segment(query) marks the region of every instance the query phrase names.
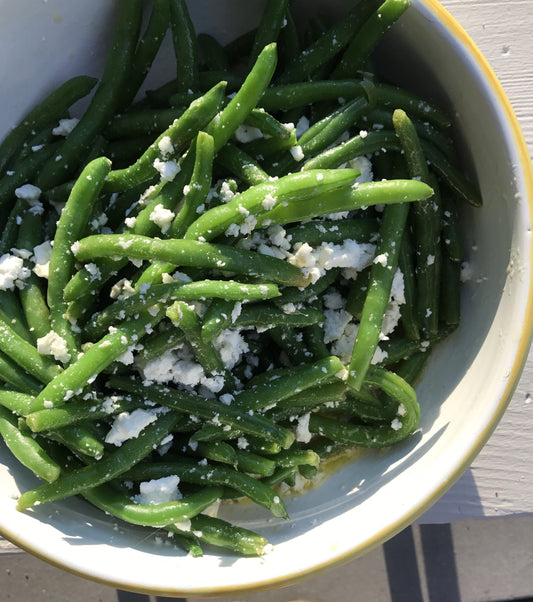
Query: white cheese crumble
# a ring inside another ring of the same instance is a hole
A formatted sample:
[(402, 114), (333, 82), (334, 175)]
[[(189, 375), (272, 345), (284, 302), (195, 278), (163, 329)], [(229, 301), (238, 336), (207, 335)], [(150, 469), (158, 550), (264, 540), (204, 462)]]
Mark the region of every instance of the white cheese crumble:
[(67, 347), (66, 341), (58, 334), (52, 330), (43, 337), (37, 339), (37, 350), (44, 355), (51, 355), (58, 361), (65, 363), (69, 361), (71, 357)]
[(6, 253), (0, 257), (0, 290), (13, 290), (16, 288), (23, 288), (25, 284), (25, 280), (31, 275), (30, 269), (24, 266), (24, 262), (22, 258), (13, 254)]
[(161, 204), (157, 204), (154, 208), (150, 214), (149, 219), (158, 226), (161, 230), (164, 235), (169, 229), (176, 214), (170, 210), (166, 208)]
[(71, 133), (78, 123), (80, 119), (74, 118), (63, 118), (65, 119), (60, 119), (58, 125), (52, 129), (52, 134), (56, 136), (62, 136), (66, 137)]
[(238, 142), (245, 143), (250, 142), (254, 140), (259, 139), (263, 137), (262, 131), (258, 128), (244, 124), (241, 124), (236, 130), (234, 135)]
[(175, 161), (167, 160), (169, 161), (163, 161), (157, 157), (154, 161), (153, 166), (160, 175), (162, 181), (172, 181), (179, 172), (180, 172), (181, 168)]
[(15, 196), (20, 199), (30, 202), (35, 202), (39, 200), (41, 193), (41, 189), (34, 185), (30, 184), (25, 184), (15, 189)]
[(146, 410), (138, 408), (131, 412), (122, 412), (116, 416), (110, 429), (105, 438), (105, 442), (120, 447), (124, 441), (134, 438), (137, 438), (144, 428), (153, 422), (157, 419), (157, 414), (155, 410)]
[(37, 276), (48, 279), (50, 259), (52, 252), (52, 245), (50, 241), (46, 241), (33, 248), (33, 258), (34, 266), (33, 271)]
[(162, 478), (141, 482), (139, 486), (139, 494), (132, 496), (131, 500), (138, 504), (149, 505), (156, 505), (178, 500), (183, 498), (178, 488), (180, 481), (179, 475), (171, 475)]

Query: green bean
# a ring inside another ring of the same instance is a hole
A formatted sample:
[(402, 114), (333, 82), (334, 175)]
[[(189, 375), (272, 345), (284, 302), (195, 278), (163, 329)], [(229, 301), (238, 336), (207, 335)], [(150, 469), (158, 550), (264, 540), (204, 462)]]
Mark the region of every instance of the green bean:
[(435, 335), (438, 329), (438, 300), (439, 290), (440, 244), (439, 239), (441, 220), (441, 210), (440, 197), (437, 186), (430, 176), (425, 155), (422, 150), (419, 138), (408, 116), (404, 111), (398, 109), (394, 112), (393, 120), (397, 134), (401, 142), (408, 170), (411, 177), (433, 186), (434, 195), (413, 207), (414, 229), (415, 234), (413, 242), (416, 261), (418, 319), (423, 332), (427, 335)]
[(79, 470), (62, 475), (52, 483), (43, 485), (23, 493), (18, 500), (17, 509), (22, 510), (38, 504), (46, 503), (72, 496), (110, 481), (128, 470), (149, 454), (153, 449), (177, 424), (180, 419), (177, 415), (171, 412), (157, 414), (156, 420), (144, 428), (137, 438), (127, 440), (121, 445), (120, 449), (106, 453), (98, 462), (84, 467)]
[(306, 286), (307, 280), (300, 269), (279, 259), (241, 250), (225, 245), (178, 239), (159, 240), (133, 234), (93, 235), (80, 240), (76, 247), (77, 260), (86, 261), (101, 257), (127, 257), (135, 259), (149, 259), (153, 261), (167, 261), (179, 266), (203, 267), (262, 277), (267, 281), (275, 282), (295, 286)]
[(6, 445), (13, 454), (21, 463), (32, 471), (39, 478), (49, 482), (55, 481), (59, 476), (61, 471), (60, 467), (53, 461), (35, 439), (30, 435), (25, 434), (19, 430), (16, 417), (5, 407), (0, 406), (0, 434)]
[(224, 389), (234, 384), (232, 376), (225, 368), (221, 358), (211, 341), (206, 341), (201, 338), (201, 322), (193, 307), (182, 301), (176, 301), (166, 309), (166, 314), (173, 324), (182, 330), (188, 343), (191, 347), (195, 356), (207, 375), (222, 378), (224, 385)]
[(73, 272), (75, 261), (71, 248), (84, 232), (93, 204), (104, 184), (105, 179), (111, 169), (111, 163), (107, 158), (103, 157), (93, 161), (86, 166), (77, 180), (59, 219), (54, 239), (50, 261), (47, 295), (47, 302), (50, 309), (50, 317), (52, 329), (65, 341), (70, 359), (75, 358), (77, 351), (77, 343), (70, 324), (66, 318), (67, 304), (63, 297), (63, 291)]
[[(183, 114), (184, 110), (175, 108), (157, 110), (149, 109), (142, 109), (132, 110), (115, 116), (110, 122), (106, 129), (106, 138), (110, 140), (119, 140), (123, 138), (134, 138), (140, 136), (158, 136), (164, 131), (171, 126), (171, 124)], [(141, 153), (149, 146), (143, 143), (139, 149)], [(112, 149), (117, 147), (111, 146)], [(190, 106), (188, 102), (186, 106)]]
[(194, 456), (234, 466), (236, 466), (238, 461), (236, 450), (228, 443), (224, 441), (206, 441), (204, 442), (197, 442), (191, 449), (191, 445), (187, 446), (186, 451), (188, 453), (192, 453)]
[(158, 313), (146, 311), (141, 314), (135, 319), (123, 322), (119, 328), (114, 329), (89, 348), (46, 386), (35, 398), (31, 405), (31, 412), (51, 407), (57, 407), (64, 404), (87, 384), (93, 382), (96, 376), (114, 361), (123, 355), (145, 335), (148, 329), (153, 328), (164, 316), (164, 310), (158, 310)]
[(327, 380), (343, 379), (345, 375), (345, 368), (341, 361), (335, 356), (331, 356), (306, 365), (286, 369), (273, 375), (271, 379), (241, 391), (235, 394), (235, 399), (232, 403), (242, 411), (265, 409), (276, 404), (295, 393), (315, 387)]
[(133, 56), (128, 78), (124, 85), (121, 101), (117, 108), (128, 106), (133, 100), (141, 85), (145, 79), (156, 56), (162, 43), (168, 28), (170, 14), (168, 0), (154, 0), (148, 22), (144, 32), (142, 36), (139, 40)]
[(381, 0), (362, 0), (347, 14), (320, 37), (310, 46), (300, 53), (293, 64), (289, 64), (280, 77), (281, 82), (299, 82), (307, 80), (309, 76), (338, 54), (349, 42), (353, 35), (354, 31), (358, 31), (379, 5)]
[(17, 189), (32, 180), (47, 161), (57, 153), (58, 143), (51, 143), (25, 157), (19, 161), (13, 166), (13, 170), (8, 171), (0, 180), (0, 213), (2, 216), (0, 223), (2, 230), (2, 237), (0, 245), (0, 253), (4, 253), (11, 248), (16, 237), (16, 231), (18, 224), (18, 216), (22, 209), (26, 207), (26, 203), (20, 199), (12, 208), (10, 212), (8, 210)]
[(198, 51), (196, 35), (185, 0), (170, 0), (170, 20), (173, 44), (176, 57), (176, 68), (178, 88), (183, 91), (198, 89)]
[(288, 288), (284, 289), (280, 297), (275, 299), (276, 304), (281, 307), (287, 304), (297, 304), (306, 303), (321, 294), (339, 278), (340, 270), (336, 268), (331, 269), (326, 271), (324, 275), (319, 278), (316, 282), (310, 284), (304, 288)]
[[(389, 424), (368, 425), (345, 423), (316, 414), (311, 414), (309, 422), (309, 431), (324, 436), (337, 442), (357, 446), (375, 448), (388, 447), (406, 438), (417, 428), (419, 419), (419, 409), (414, 392), (409, 392), (410, 388), (404, 380), (392, 373), (380, 372), (373, 366), (370, 371), (375, 378), (376, 382), (383, 386), (387, 380), (386, 386), (389, 390), (393, 388), (395, 393), (407, 391), (405, 395), (399, 395), (399, 410), (395, 419)], [(393, 387), (389, 387), (391, 381), (395, 381)]]
[(259, 102), (259, 106), (268, 111), (288, 110), (307, 106), (320, 101), (337, 101), (341, 98), (347, 101), (365, 96), (365, 90), (359, 80), (352, 80), (334, 81), (324, 80), (322, 81), (303, 82), (295, 84), (274, 85), (266, 89)]
[(257, 226), (261, 227), (266, 225), (290, 223), (304, 220), (327, 214), (353, 210), (379, 204), (390, 204), (415, 202), (427, 198), (433, 194), (433, 190), (424, 183), (413, 180), (393, 180), (359, 184), (315, 197), (310, 200), (303, 200), (285, 207), (279, 205), (259, 216)]
[(156, 504), (144, 504), (136, 502), (132, 502), (130, 496), (123, 493), (108, 484), (104, 484), (84, 491), (80, 494), (95, 506), (103, 511), (129, 523), (133, 524), (156, 527), (164, 527), (169, 524), (182, 523), (201, 513), (209, 506), (222, 497), (223, 489), (215, 486), (206, 488), (177, 500)]
[[(295, 328), (283, 326), (269, 327), (269, 334), (278, 347), (280, 351), (285, 353), (291, 365), (297, 365), (304, 364), (314, 358), (312, 353), (303, 341), (303, 333)], [(329, 356), (329, 351), (324, 357)]]
[(302, 168), (303, 170), (324, 169), (331, 169), (336, 168), (357, 157), (372, 153), (383, 149), (388, 150), (399, 150), (399, 143), (395, 133), (387, 130), (373, 132), (365, 132), (324, 151), (307, 161)]
[(0, 145), (0, 172), (4, 172), (9, 167), (10, 162), (27, 140), (29, 136), (50, 124), (59, 120), (73, 103), (87, 95), (95, 85), (97, 81), (95, 78), (87, 76), (74, 76), (54, 90), (37, 105), (28, 112), (24, 117), (6, 136)]
[(18, 416), (25, 416), (29, 410), (29, 405), (33, 398), (33, 395), (22, 392), (4, 389), (0, 389), (0, 404)]
[(71, 425), (57, 429), (52, 432), (47, 432), (46, 436), (50, 439), (65, 445), (68, 449), (84, 458), (97, 460), (101, 459), (104, 453), (104, 446), (95, 425), (91, 423), (84, 422), (77, 424)]
[(258, 27), (255, 33), (254, 41), (248, 57), (248, 68), (252, 67), (262, 49), (269, 44), (277, 41), (285, 20), (289, 4), (288, 0), (267, 0), (264, 7)]
[(18, 365), (10, 360), (6, 355), (0, 351), (0, 377), (6, 384), (23, 393), (31, 395), (36, 395), (42, 387), (41, 383), (35, 378), (29, 374), (23, 371), (21, 371)]
[(110, 384), (120, 390), (124, 390), (136, 394), (141, 394), (178, 412), (200, 417), (206, 420), (210, 420), (222, 425), (237, 426), (240, 432), (248, 433), (280, 444), (284, 448), (290, 447), (294, 440), (294, 434), (290, 431), (273, 423), (257, 414), (251, 413), (242, 413), (241, 408), (234, 408), (217, 401), (204, 398), (198, 395), (153, 384), (146, 389), (141, 383), (118, 377), (110, 377)]
[(308, 350), (311, 352), (312, 356), (315, 360), (322, 359), (328, 356), (330, 352), (328, 347), (324, 342), (324, 332), (322, 324), (313, 324), (303, 328), (303, 338)]
[(129, 66), (137, 43), (142, 14), (142, 0), (122, 0), (112, 43), (103, 74), (89, 105), (76, 126), (62, 144), (57, 155), (48, 160), (41, 170), (36, 181), (37, 186), (43, 190), (51, 188), (65, 181), (78, 168), (80, 156), (88, 152), (94, 138), (107, 123), (120, 102), (121, 95), (129, 77)]
[(147, 361), (158, 357), (166, 351), (179, 347), (185, 340), (184, 334), (180, 331), (174, 328), (167, 329), (147, 335), (144, 340), (142, 349), (140, 351), (140, 357)]
[[(419, 136), (428, 140), (444, 152), (448, 156), (453, 156), (454, 152), (453, 144), (452, 140), (447, 131), (437, 127), (419, 115), (416, 117), (410, 117)], [(384, 128), (389, 130), (393, 129), (393, 110), (378, 107), (374, 107), (365, 114), (361, 123), (365, 125), (369, 124), (371, 128), (380, 129)], [(412, 111), (405, 111), (411, 114)]]
[(399, 87), (380, 82), (378, 83), (363, 79), (361, 83), (367, 95), (370, 103), (374, 107), (380, 107), (388, 108), (392, 110), (398, 109), (402, 109), (407, 113), (430, 123), (439, 128), (447, 128), (450, 124), (449, 116), (437, 107), (422, 99), (418, 96)]
[(129, 396), (111, 395), (104, 398), (91, 401), (87, 400), (77, 401), (71, 401), (63, 407), (49, 408), (32, 412), (24, 411), (26, 422), (32, 432), (36, 433), (54, 430), (79, 423), (85, 421), (102, 419), (126, 411), (130, 411), (143, 406), (143, 402)]
[(459, 226), (459, 219), (455, 199), (446, 191), (441, 190), (442, 212), (441, 237), (447, 254), (452, 261), (461, 262), (464, 257), (464, 247)]
[(350, 42), (347, 48), (332, 75), (332, 79), (341, 79), (352, 76), (360, 69), (364, 67), (365, 63), (385, 33), (399, 18), (407, 9), (410, 5), (410, 0), (385, 0), (365, 22), (356, 33)]
[(255, 108), (264, 91), (269, 84), (277, 63), (276, 45), (274, 43), (266, 46), (259, 55), (253, 67), (240, 88), (230, 102), (220, 113), (207, 130), (213, 137), (215, 145), (215, 152), (221, 149), (234, 133), (238, 126), (242, 124), (251, 111)]
[(228, 60), (223, 47), (212, 35), (205, 33), (199, 33), (197, 37), (198, 53), (200, 58), (199, 60), (201, 67), (217, 70), (228, 70), (229, 68)]
[(93, 316), (91, 320), (85, 325), (84, 330), (88, 340), (102, 335), (113, 324), (140, 311), (144, 308), (162, 302), (169, 304), (174, 301), (201, 300), (214, 297), (235, 301), (273, 298), (280, 294), (277, 286), (270, 284), (248, 284), (227, 280), (204, 280), (206, 281), (183, 282), (177, 281), (170, 283), (152, 285), (146, 291), (143, 286), (137, 287), (137, 291), (126, 298), (115, 302)]
[(405, 359), (397, 366), (396, 371), (397, 375), (413, 386), (414, 386), (420, 377), (426, 365), (430, 355), (430, 350), (418, 352)]
[(174, 238), (181, 238), (184, 234), (190, 225), (194, 222), (197, 215), (205, 205), (211, 185), (214, 153), (214, 139), (208, 134), (199, 130), (194, 147), (195, 153), (195, 159), (193, 171), (189, 184), (184, 190), (184, 198), (183, 203), (179, 211), (175, 217), (170, 227), (170, 236)]
[(415, 341), (420, 338), (420, 333), (417, 310), (417, 286), (411, 240), (408, 229), (406, 228), (401, 244), (399, 259), (398, 264), (404, 280), (404, 293), (405, 303), (400, 307), (402, 327), (408, 338)]
[(287, 485), (292, 486), (295, 484), (295, 477), (297, 469), (293, 467), (281, 467), (276, 470), (273, 474), (262, 479), (262, 482), (266, 485), (273, 487), (282, 483), (283, 482), (287, 483)]
[(215, 207), (209, 210), (196, 219), (185, 234), (185, 238), (198, 240), (202, 239), (209, 240), (224, 232), (234, 224), (238, 226), (244, 223), (246, 228), (251, 228), (255, 217), (265, 213), (273, 206), (281, 206), (304, 199), (311, 199), (321, 193), (338, 189), (354, 181), (359, 172), (355, 170), (329, 170), (290, 174), (272, 182), (267, 182), (254, 186), (239, 194), (226, 204)]
[(0, 320), (0, 351), (7, 355), (10, 359), (21, 367), (30, 375), (34, 377), (42, 383), (46, 383), (52, 380), (61, 372), (61, 368), (52, 360), (48, 357), (41, 355), (35, 347), (15, 332), (7, 323)]
[(292, 149), (290, 154), (277, 161), (275, 168), (272, 173), (276, 175), (292, 169), (296, 162), (306, 157), (319, 153), (336, 142), (343, 133), (347, 131), (361, 116), (368, 109), (368, 102), (366, 98), (360, 97), (352, 100), (348, 102), (308, 128), (300, 137), (296, 149), (299, 149), (299, 157)]
[(201, 336), (203, 340), (208, 341), (215, 339), (221, 332), (232, 324), (235, 317), (234, 312), (240, 309), (240, 305), (231, 300), (220, 298), (215, 298), (208, 307), (202, 321)]
[(264, 137), (275, 138), (281, 140), (290, 140), (293, 136), (295, 129), (291, 123), (282, 123), (269, 113), (263, 109), (259, 108), (254, 108), (248, 115), (245, 120), (246, 124), (261, 130)]
[(480, 207), (483, 201), (479, 191), (459, 170), (455, 165), (451, 163), (444, 153), (442, 152), (431, 143), (426, 140), (421, 140), (422, 149), (431, 167), (455, 194), (465, 202), (474, 207)]
[(244, 182), (251, 186), (263, 183), (269, 179), (269, 175), (265, 172), (258, 162), (254, 159), (244, 150), (234, 145), (228, 143), (219, 151), (216, 158), (216, 162), (235, 176)]
[(256, 303), (243, 306), (240, 313), (233, 322), (233, 327), (240, 328), (254, 326), (265, 328), (270, 328), (276, 326), (284, 328), (290, 328), (304, 326), (324, 321), (324, 314), (320, 310), (310, 307), (305, 307), (299, 308), (293, 313), (288, 313), (276, 305), (265, 303)]
[(121, 170), (111, 171), (106, 180), (105, 190), (110, 192), (123, 190), (137, 185), (148, 180), (156, 174), (157, 170), (153, 163), (157, 161), (164, 161), (167, 157), (170, 149), (171, 157), (179, 156), (198, 131), (208, 124), (218, 110), (225, 91), (225, 82), (221, 82), (199, 99), (192, 102), (188, 109), (165, 130), (148, 148), (134, 164), (127, 168)]
[(243, 556), (260, 556), (266, 553), (268, 542), (264, 537), (254, 532), (244, 528), (235, 526), (221, 519), (208, 516), (204, 514), (199, 514), (191, 519), (191, 530), (195, 533), (197, 533), (200, 540), (211, 545), (220, 547), (232, 550)]
[(183, 481), (201, 485), (222, 485), (234, 489), (258, 504), (270, 510), (275, 517), (288, 518), (284, 503), (280, 498), (271, 488), (266, 486), (260, 481), (246, 474), (227, 466), (204, 463), (200, 463), (182, 458), (173, 458), (169, 460), (138, 464), (124, 475), (127, 479), (136, 481), (161, 478), (170, 475), (176, 475)]
[(386, 207), (380, 229), (380, 238), (376, 251), (376, 257), (372, 266), (369, 284), (359, 327), (353, 349), (349, 368), (348, 385), (358, 391), (365, 380), (367, 372), (377, 347), (382, 329), (384, 315), (390, 298), (393, 280), (397, 270), (399, 251), (410, 206), (404, 202)]
[(378, 230), (378, 224), (375, 219), (362, 217), (355, 219), (331, 220), (326, 219), (314, 222), (308, 222), (291, 227), (287, 229), (287, 235), (293, 246), (298, 243), (306, 242), (312, 247), (318, 246), (324, 242), (336, 244), (340, 244), (347, 239), (351, 239), (361, 243), (373, 242), (376, 239)]
[[(34, 342), (29, 330), (25, 317), (20, 310), (19, 301), (16, 295), (13, 291), (7, 290), (9, 291), (0, 291), (0, 321), (10, 325), (11, 328), (21, 337), (25, 340), (30, 343)], [(25, 287), (28, 287), (28, 279), (24, 279)]]
[(350, 285), (346, 299), (345, 309), (358, 321), (360, 321), (369, 285), (371, 269), (371, 266), (357, 273), (357, 278)]
[[(276, 462), (272, 459), (261, 456), (252, 452), (239, 449), (236, 450), (237, 464), (239, 471), (264, 477), (272, 475), (276, 468)], [(239, 442), (246, 447), (249, 445), (247, 440), (243, 438), (244, 440)]]

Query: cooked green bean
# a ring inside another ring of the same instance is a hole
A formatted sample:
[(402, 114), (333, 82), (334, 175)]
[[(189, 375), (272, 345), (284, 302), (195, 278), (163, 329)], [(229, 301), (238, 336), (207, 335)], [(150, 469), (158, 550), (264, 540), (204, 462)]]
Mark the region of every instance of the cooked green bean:
[(197, 132), (207, 125), (219, 109), (225, 90), (225, 83), (221, 82), (199, 99), (193, 101), (187, 110), (170, 125), (148, 148), (134, 164), (127, 168), (110, 172), (106, 180), (105, 191), (119, 191), (133, 187), (149, 179), (157, 174), (157, 162), (163, 162), (179, 156)]
[(78, 346), (71, 325), (66, 317), (67, 309), (67, 304), (63, 296), (63, 291), (74, 270), (75, 259), (71, 247), (83, 234), (95, 199), (104, 185), (105, 178), (109, 173), (112, 164), (107, 158), (102, 157), (88, 164), (81, 173), (74, 186), (67, 202), (60, 215), (53, 243), (49, 269), (47, 302), (50, 309), (50, 318), (53, 331), (65, 341), (68, 355), (65, 364), (76, 357)]
[(159, 309), (155, 312), (145, 311), (135, 319), (123, 322), (119, 328), (111, 329), (107, 335), (91, 346), (62, 372), (48, 382), (47, 386), (36, 396), (31, 405), (31, 412), (51, 407), (56, 407), (64, 404), (87, 384), (92, 382), (102, 371), (114, 361), (122, 356), (146, 334), (148, 328), (153, 328), (164, 316), (164, 310)]
[(55, 481), (59, 476), (61, 471), (60, 467), (53, 461), (35, 439), (30, 435), (24, 434), (18, 427), (16, 417), (6, 408), (0, 405), (0, 435), (9, 449), (21, 463), (31, 470), (36, 476), (46, 481), (51, 482)]
[(203, 267), (262, 277), (267, 281), (276, 282), (293, 286), (306, 286), (307, 280), (300, 269), (274, 257), (270, 257), (224, 245), (180, 239), (161, 240), (132, 234), (111, 234), (109, 235), (95, 235), (84, 238), (77, 243), (75, 253), (77, 258), (82, 261), (103, 257), (127, 257), (135, 259), (145, 259), (170, 262), (177, 266)]
[(127, 471), (150, 453), (153, 449), (174, 427), (181, 418), (172, 412), (158, 413), (156, 419), (142, 430), (138, 437), (124, 442), (119, 449), (105, 454), (98, 462), (84, 467), (79, 470), (62, 475), (52, 483), (43, 485), (23, 493), (20, 497), (17, 504), (18, 510), (26, 509), (38, 504), (46, 503), (71, 496), (108, 482)]
[(372, 266), (369, 283), (359, 327), (353, 348), (349, 369), (348, 383), (354, 390), (359, 390), (365, 381), (367, 372), (376, 350), (382, 330), (385, 313), (391, 294), (393, 280), (398, 267), (399, 252), (410, 206), (404, 202), (386, 207), (380, 229), (380, 237), (376, 251), (376, 257)]
[(0, 145), (0, 172), (4, 172), (9, 166), (11, 160), (22, 146), (33, 133), (38, 131), (51, 123), (57, 123), (73, 103), (86, 96), (97, 83), (96, 78), (85, 76), (76, 76), (71, 78), (54, 90), (44, 99), (27, 113), (21, 121), (9, 132)]
[(142, 0), (121, 0), (120, 9), (111, 46), (103, 74), (89, 105), (77, 124), (62, 144), (56, 155), (49, 159), (40, 171), (35, 184), (44, 191), (65, 181), (79, 166), (78, 158), (88, 152), (95, 136), (101, 131), (120, 104), (124, 87), (128, 81), (130, 65), (138, 39), (142, 15)]
[(351, 40), (347, 48), (332, 75), (333, 79), (341, 79), (352, 76), (360, 69), (364, 67), (366, 61), (370, 56), (374, 49), (385, 33), (408, 8), (410, 5), (410, 0), (385, 0), (365, 22)]

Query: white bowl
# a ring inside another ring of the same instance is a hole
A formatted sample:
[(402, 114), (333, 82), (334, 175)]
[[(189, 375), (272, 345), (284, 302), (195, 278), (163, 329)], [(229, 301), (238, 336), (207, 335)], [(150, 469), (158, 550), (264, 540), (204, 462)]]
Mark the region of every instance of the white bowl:
[[(250, 504), (226, 508), (224, 516), (267, 536), (275, 548), (264, 558), (240, 558), (220, 552), (196, 560), (150, 536), (143, 530), (118, 523), (75, 498), (20, 513), (15, 510), (17, 494), (37, 484), (34, 477), (16, 463), (2, 446), (0, 453), (0, 531), (6, 538), (42, 559), (82, 576), (123, 589), (155, 594), (191, 597), (226, 595), (286, 585), (361, 555), (394, 535), (431, 506), (471, 463), (500, 419), (516, 385), (527, 354), (532, 324), (530, 206), (533, 196), (531, 165), (515, 116), (493, 72), (464, 31), (435, 0), (417, 0), (388, 35), (388, 49), (400, 44), (402, 51), (388, 54), (397, 58), (390, 67), (398, 82), (409, 86), (450, 108), (461, 140), (463, 157), (481, 188), (485, 206), (476, 211), (465, 208), (463, 218), (468, 253), (474, 276), (463, 288), (463, 325), (437, 349), (418, 389), (422, 410), (421, 428), (411, 439), (385, 453), (369, 453), (330, 477), (324, 485), (287, 503), (291, 521), (273, 519)], [(83, 73), (100, 74), (116, 5), (109, 0), (50, 0), (38, 3), (33, 0), (20, 0), (1, 4), (0, 35), (3, 66), (1, 134), (48, 91), (68, 77)], [(225, 42), (257, 22), (259, 11), (256, 3), (240, 0), (190, 2), (192, 16), (201, 31), (216, 33)], [(319, 5), (333, 13), (341, 13), (351, 2), (300, 2), (305, 11)], [(163, 74), (155, 75), (152, 82), (165, 81)]]

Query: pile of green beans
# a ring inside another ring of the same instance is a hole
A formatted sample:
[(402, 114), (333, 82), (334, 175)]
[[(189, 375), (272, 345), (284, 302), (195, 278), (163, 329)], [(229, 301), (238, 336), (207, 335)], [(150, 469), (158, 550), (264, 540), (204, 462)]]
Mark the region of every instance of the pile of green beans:
[[(481, 206), (481, 196), (456, 162), (449, 118), (440, 108), (378, 78), (372, 66), (376, 45), (410, 5), (408, 0), (359, 0), (337, 24), (314, 22), (307, 32), (298, 30), (289, 0), (267, 0), (259, 27), (224, 46), (210, 34), (195, 31), (185, 0), (120, 1), (115, 31), (102, 78), (74, 77), (29, 112), (0, 145), (0, 275), (0, 434), (10, 451), (43, 482), (19, 496), (19, 510), (77, 495), (122, 521), (167, 531), (177, 546), (196, 556), (214, 545), (242, 555), (263, 555), (269, 547), (265, 537), (211, 515), (220, 500), (247, 498), (278, 519), (289, 519), (281, 492), (296, 492), (326, 468), (328, 459), (346, 448), (386, 448), (408, 438), (419, 427), (420, 409), (414, 388), (432, 348), (458, 326), (460, 317), (460, 272), (464, 255), (457, 215), (460, 202)], [(166, 34), (172, 38), (176, 60), (162, 88), (144, 91), (142, 86)], [(54, 132), (73, 104), (93, 91), (86, 110), (63, 138)], [(359, 263), (352, 249), (368, 257)], [(360, 173), (371, 166), (372, 178)]]

